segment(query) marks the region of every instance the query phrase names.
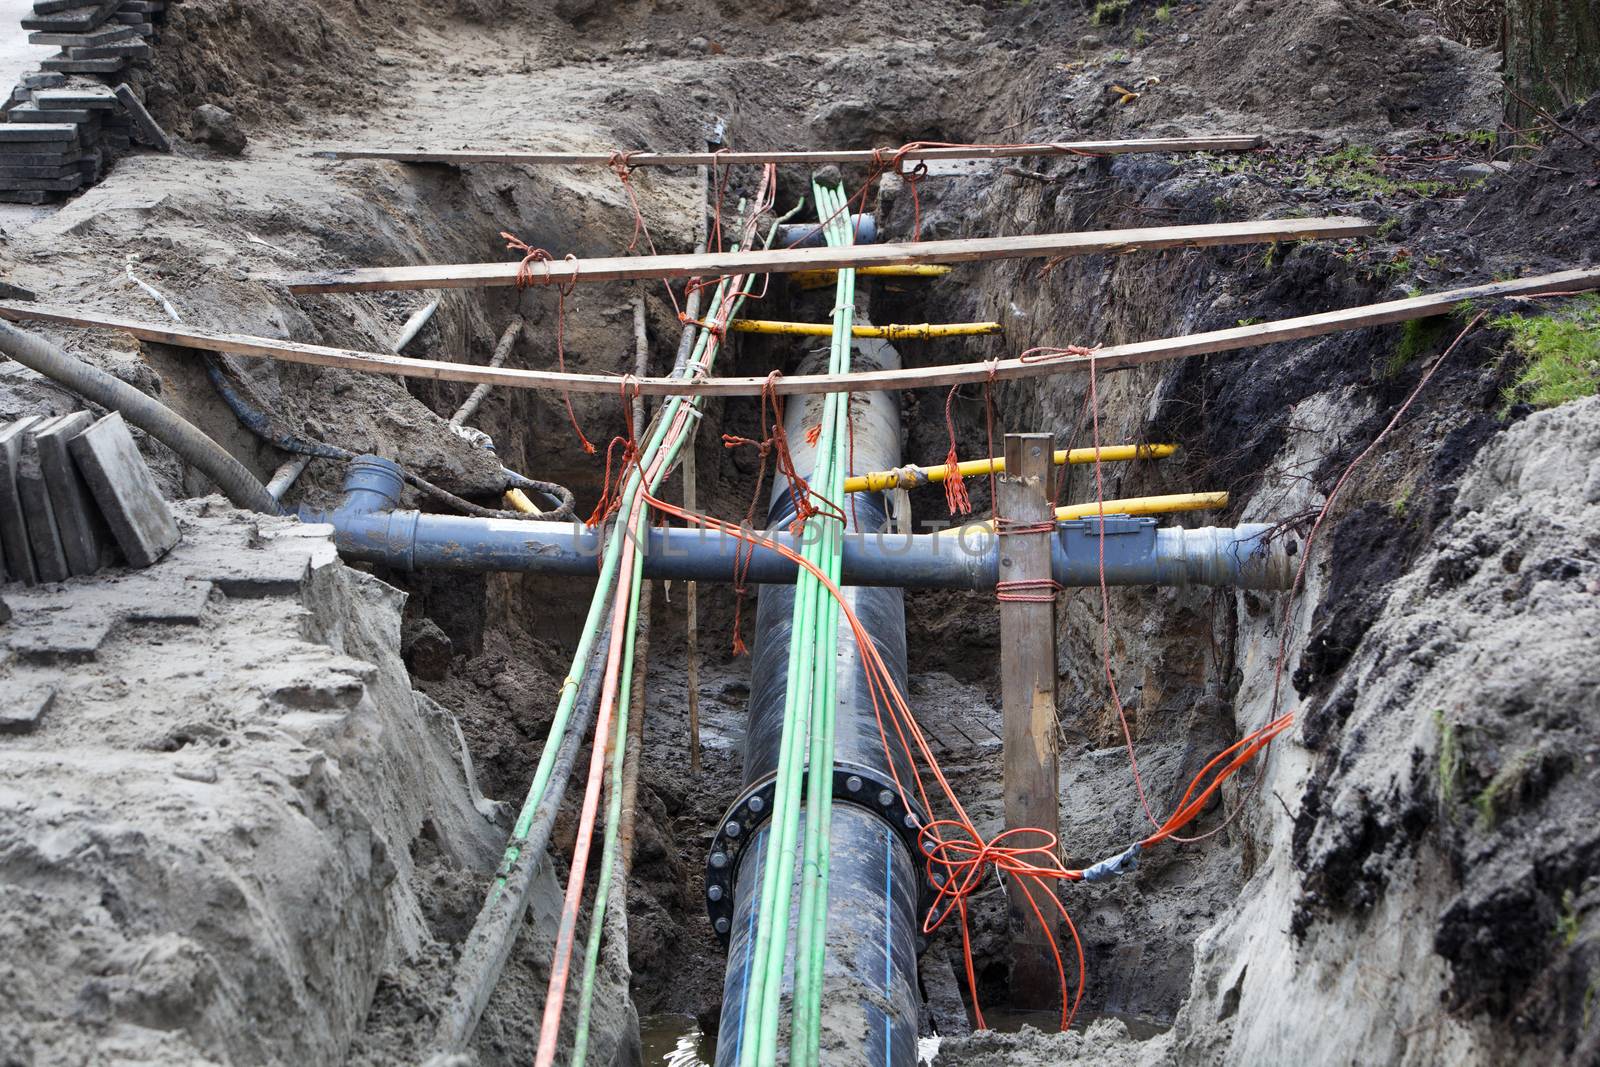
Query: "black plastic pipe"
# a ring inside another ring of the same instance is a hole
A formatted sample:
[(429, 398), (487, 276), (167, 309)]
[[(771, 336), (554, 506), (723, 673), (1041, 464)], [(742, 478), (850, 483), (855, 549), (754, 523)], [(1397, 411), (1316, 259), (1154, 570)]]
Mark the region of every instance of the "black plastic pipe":
[[(919, 996), (917, 981), (917, 868), (900, 830), (869, 804), (856, 804), (846, 795), (836, 797), (830, 822), (829, 885), (821, 1054), (827, 1064), (916, 1067)], [(795, 590), (792, 585), (763, 585), (759, 592), (743, 770), (744, 784), (749, 788), (775, 773), (782, 727)], [(740, 848), (717, 1055), (718, 1067), (737, 1065), (744, 1038), (745, 993), (759, 908), (759, 888), (768, 859), (770, 823), (763, 823)], [(890, 767), (867, 686), (864, 664), (848, 627), (842, 621), (835, 656), (838, 681), (836, 761), (857, 765), (881, 781), (891, 781)], [(851, 398), (853, 469), (849, 473), (897, 467), (900, 462), (900, 420), (896, 393), (865, 393)], [(903, 589), (851, 587), (844, 593), (902, 692), (907, 681)], [(806, 428), (818, 422), (822, 400), (818, 397), (791, 401), (784, 423), (797, 471), (813, 470), (816, 453), (806, 441)], [(844, 504), (847, 531), (881, 531), (887, 521), (885, 496), (860, 492)], [(778, 479), (767, 518), (769, 528), (786, 529), (796, 510), (789, 485)], [(899, 365), (893, 348), (880, 342), (857, 342), (854, 367)], [(792, 936), (782, 991), (785, 1019), (791, 1018), (794, 940)], [(902, 781), (910, 781), (905, 757), (896, 751), (896, 768)], [(798, 892), (792, 894), (791, 931), (798, 908)]]

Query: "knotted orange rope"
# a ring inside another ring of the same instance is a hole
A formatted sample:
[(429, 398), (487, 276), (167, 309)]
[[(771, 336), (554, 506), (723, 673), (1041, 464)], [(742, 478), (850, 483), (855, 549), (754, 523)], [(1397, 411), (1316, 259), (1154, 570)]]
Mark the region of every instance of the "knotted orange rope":
[[(500, 236), (507, 240), (507, 250), (524, 254), (516, 272), (515, 283), (520, 292), (535, 284), (548, 286), (554, 281), (549, 266), (554, 257), (544, 249), (531, 246), (511, 233), (502, 231)], [(564, 346), (564, 325), (566, 301), (576, 286), (577, 276), (575, 268), (572, 275), (558, 287), (556, 345), (558, 368), (565, 373)], [(578, 422), (569, 392), (563, 388), (562, 396), (570, 422), (585, 452), (592, 455), (598, 450), (587, 438)], [(576, 265), (578, 258), (570, 253), (563, 259)], [(542, 263), (546, 265), (542, 272), (535, 272), (534, 263)]]

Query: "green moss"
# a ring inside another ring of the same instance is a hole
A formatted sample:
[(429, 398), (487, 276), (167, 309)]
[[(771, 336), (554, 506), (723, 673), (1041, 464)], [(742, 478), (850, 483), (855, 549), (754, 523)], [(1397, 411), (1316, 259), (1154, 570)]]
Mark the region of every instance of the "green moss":
[(1164, 24), (1171, 23), (1173, 16), (1173, 11), (1170, 3), (1163, 3), (1155, 9), (1154, 16), (1159, 23)]
[(1099, 0), (1095, 7), (1091, 16), (1092, 24), (1099, 26), (1119, 23), (1129, 4), (1129, 0)]
[(1372, 148), (1368, 146), (1354, 145), (1320, 156), (1310, 162), (1304, 184), (1309, 187), (1328, 187), (1347, 195), (1378, 197), (1391, 197), (1404, 192), (1423, 197), (1433, 196), (1448, 188), (1447, 183), (1428, 181), (1399, 181), (1386, 175)]
[(1414, 486), (1408, 485), (1401, 489), (1392, 502), (1391, 506), (1395, 518), (1403, 520), (1407, 512)]
[(1437, 783), (1439, 802), (1447, 809), (1453, 804), (1461, 787), (1465, 766), (1458, 733), (1454, 724), (1450, 722), (1442, 709), (1433, 713), (1439, 732)]
[(1563, 946), (1569, 948), (1578, 940), (1581, 924), (1577, 913), (1575, 895), (1572, 889), (1568, 888), (1564, 892), (1562, 900), (1562, 911), (1556, 922), (1554, 934), (1561, 942)]
[(1397, 376), (1421, 356), (1432, 351), (1441, 343), (1452, 325), (1449, 316), (1440, 315), (1421, 319), (1408, 320), (1402, 324), (1400, 341), (1386, 363), (1384, 370), (1385, 377), (1392, 378)]
[(1543, 409), (1595, 394), (1600, 387), (1600, 295), (1591, 294), (1570, 301), (1550, 314), (1530, 316), (1514, 313), (1493, 318), (1490, 325), (1510, 333), (1510, 350), (1524, 360), (1523, 370), (1503, 394), (1506, 408), (1524, 402)]
[(1149, 32), (1143, 27), (1138, 27), (1134, 30), (1132, 42), (1135, 47), (1142, 47), (1149, 41)]
[(1533, 766), (1532, 751), (1524, 751), (1519, 753), (1497, 772), (1483, 791), (1473, 801), (1478, 813), (1478, 828), (1485, 832), (1494, 830), (1506, 813), (1508, 802), (1514, 800), (1527, 778)]

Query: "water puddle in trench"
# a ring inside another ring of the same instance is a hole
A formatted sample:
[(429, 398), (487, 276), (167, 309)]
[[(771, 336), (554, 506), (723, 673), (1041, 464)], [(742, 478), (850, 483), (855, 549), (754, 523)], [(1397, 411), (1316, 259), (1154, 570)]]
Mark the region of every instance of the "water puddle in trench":
[(640, 1021), (643, 1061), (646, 1067), (710, 1067), (714, 1059), (716, 1043), (714, 1037), (705, 1034), (693, 1016), (674, 1014), (644, 1016)]
[[(716, 1039), (704, 1032), (693, 1015), (663, 1014), (642, 1017), (640, 1024), (644, 1064), (648, 1067), (710, 1067), (715, 1059)], [(1044, 1032), (1054, 1032), (1059, 1016), (1054, 1012), (996, 1009), (985, 1012), (985, 1019), (991, 1029), (1001, 1032), (1017, 1032), (1028, 1025)], [(1099, 1019), (1115, 1018), (1123, 1021), (1133, 1039), (1144, 1040), (1158, 1035), (1171, 1028), (1169, 1024), (1136, 1016), (1113, 1013), (1081, 1016), (1074, 1021), (1073, 1029), (1081, 1031)], [(931, 1062), (939, 1047), (939, 1037), (918, 1039), (919, 1060), (924, 1063)]]

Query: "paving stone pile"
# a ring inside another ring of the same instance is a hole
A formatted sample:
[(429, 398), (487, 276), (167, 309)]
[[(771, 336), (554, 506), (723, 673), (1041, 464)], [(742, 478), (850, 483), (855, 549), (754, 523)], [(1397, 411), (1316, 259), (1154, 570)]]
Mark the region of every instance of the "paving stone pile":
[(148, 60), (168, 0), (36, 0), (33, 14), (21, 21), (31, 44), (58, 46), (60, 51), (41, 62), (41, 70), (25, 75), (2, 107), (6, 121), (0, 128), (0, 202), (39, 204), (61, 198), (99, 180), (112, 160), (136, 141), (169, 151), (170, 145), (125, 80), (131, 68)]
[(120, 414), (113, 413), (97, 421), (88, 411), (53, 417), (28, 416), (0, 426), (0, 583), (19, 582), (27, 586), (89, 575), (120, 560), (134, 567), (149, 567), (178, 543), (180, 533), (169, 505), (161, 495)]

